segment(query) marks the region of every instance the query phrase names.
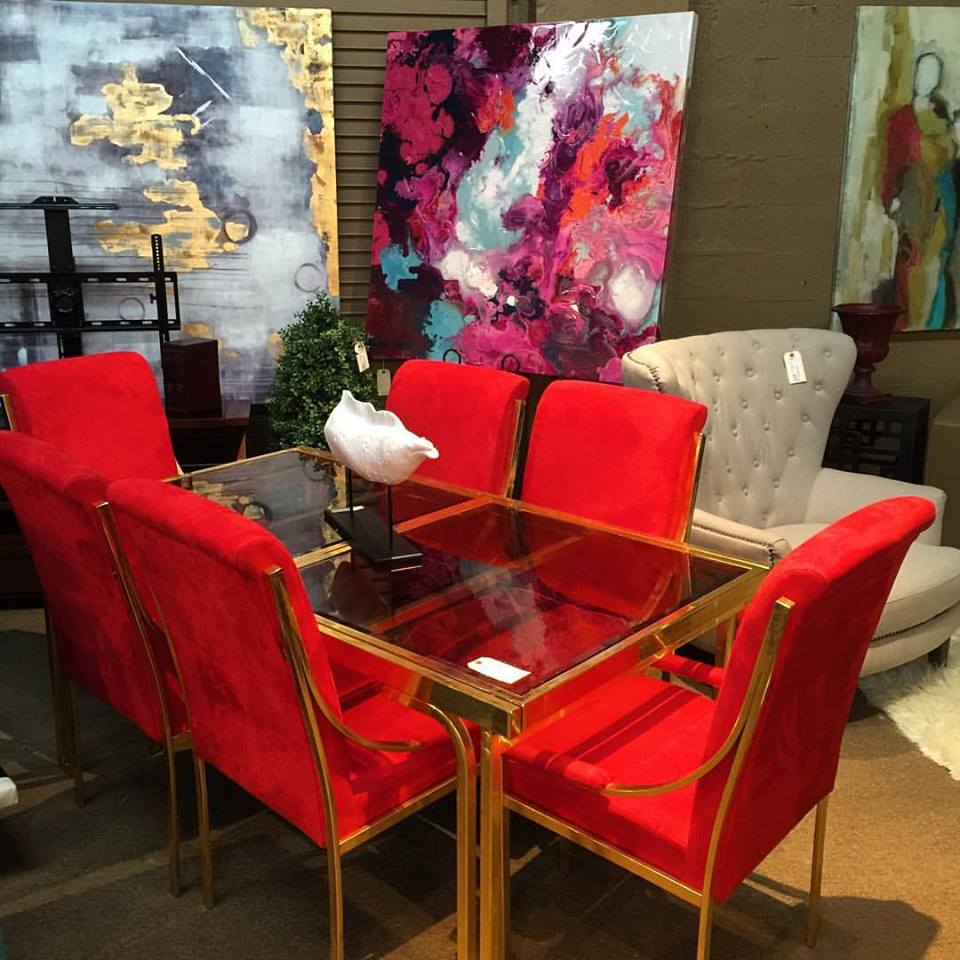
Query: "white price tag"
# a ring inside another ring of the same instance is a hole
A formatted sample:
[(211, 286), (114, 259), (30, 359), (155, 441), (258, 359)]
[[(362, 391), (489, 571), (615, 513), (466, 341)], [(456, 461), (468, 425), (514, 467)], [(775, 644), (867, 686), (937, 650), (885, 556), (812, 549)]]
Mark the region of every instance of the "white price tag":
[(359, 372), (364, 372), (369, 369), (370, 364), (365, 344), (361, 342), (355, 342), (354, 347)]
[(508, 684), (513, 684), (529, 675), (529, 671), (524, 670), (490, 657), (479, 657), (467, 664), (468, 667), (476, 672)]
[(797, 349), (784, 353), (784, 363), (786, 368), (788, 383), (792, 385), (806, 382), (807, 380), (801, 353)]
[(384, 367), (378, 369), (376, 373), (377, 392), (379, 396), (388, 396), (391, 384), (391, 374), (388, 368)]

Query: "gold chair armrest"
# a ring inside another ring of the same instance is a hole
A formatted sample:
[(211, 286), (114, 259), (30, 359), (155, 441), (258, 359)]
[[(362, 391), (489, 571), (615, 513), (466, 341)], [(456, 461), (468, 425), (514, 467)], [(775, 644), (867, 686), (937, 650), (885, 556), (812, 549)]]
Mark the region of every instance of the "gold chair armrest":
[(601, 786), (572, 780), (577, 787), (592, 792), (615, 796), (651, 796), (674, 791), (689, 785), (715, 769), (737, 745), (744, 733), (751, 737), (768, 689), (781, 639), (786, 629), (793, 602), (781, 597), (774, 605), (761, 648), (737, 719), (723, 743), (711, 757), (695, 769), (682, 777), (661, 783), (641, 785), (610, 783)]
[(283, 578), (282, 569), (275, 567), (266, 573), (274, 597), (282, 631), (286, 640), (284, 653), (294, 659), (294, 668), (305, 681), (314, 704), (328, 723), (343, 736), (365, 748), (376, 751), (409, 753), (423, 749), (425, 745), (416, 740), (402, 741), (381, 741), (366, 736), (352, 729), (335, 714), (317, 688)]
[(705, 762), (694, 770), (680, 778), (655, 784), (632, 785), (613, 782), (600, 786), (583, 782), (576, 781), (575, 785), (586, 790), (612, 796), (652, 796), (680, 789), (701, 778), (718, 766), (734, 747), (739, 739), (745, 725), (745, 718), (742, 710), (740, 715), (721, 747)]
[(315, 703), (327, 721), (342, 735), (367, 749), (385, 752), (414, 752), (424, 749), (425, 745), (416, 740), (404, 741), (381, 741), (367, 737), (349, 727), (333, 714), (324, 700), (315, 689), (312, 678), (310, 684), (311, 690)]

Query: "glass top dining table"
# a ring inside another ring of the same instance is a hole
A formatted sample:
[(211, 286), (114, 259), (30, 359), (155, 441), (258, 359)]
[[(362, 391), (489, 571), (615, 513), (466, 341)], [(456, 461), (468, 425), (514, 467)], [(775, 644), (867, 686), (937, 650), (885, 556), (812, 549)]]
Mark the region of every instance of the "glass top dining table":
[[(730, 637), (735, 617), (755, 591), (765, 569), (747, 562), (503, 498), (414, 477), (390, 490), (353, 476), (329, 454), (308, 448), (297, 448), (183, 475), (172, 481), (244, 514), (274, 533), (294, 555), (321, 630), (338, 641), (352, 670), (481, 727), (481, 876), (498, 877), (495, 861), (503, 852), (500, 752), (512, 741), (587, 697), (624, 671), (641, 668), (716, 627), (720, 637)], [(392, 530), (403, 559), (386, 561), (346, 535), (342, 517), (352, 509)], [(505, 937), (494, 935), (503, 891), (481, 883), (480, 957), (502, 958)]]
[[(753, 564), (462, 488), (412, 478), (391, 491), (394, 531), (406, 542), (408, 556), (392, 563), (369, 557), (351, 542), (334, 521), (351, 500), (346, 470), (326, 452), (298, 447), (184, 475), (172, 481), (255, 520), (278, 537), (295, 557), (321, 629), (373, 657), (363, 664), (386, 682), (397, 677), (395, 667), (410, 667), (427, 683), (440, 683), (447, 692), (430, 696), (439, 705), (506, 736), (515, 736), (630, 664), (651, 661), (729, 618), (751, 595), (763, 570)], [(353, 476), (353, 508), (387, 518), (386, 488)]]

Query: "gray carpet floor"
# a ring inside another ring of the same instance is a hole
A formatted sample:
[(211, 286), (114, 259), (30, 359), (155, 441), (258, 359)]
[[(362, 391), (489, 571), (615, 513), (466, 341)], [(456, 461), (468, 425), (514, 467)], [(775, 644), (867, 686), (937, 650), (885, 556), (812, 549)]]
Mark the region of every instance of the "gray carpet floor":
[[(135, 729), (93, 698), (82, 696), (79, 707), (88, 803), (82, 810), (73, 805), (72, 786), (54, 762), (43, 622), (36, 614), (0, 613), (0, 762), (19, 784), (21, 804), (0, 814), (0, 926), (9, 960), (118, 960), (323, 958), (327, 949), (324, 854), (215, 771), (211, 776), (211, 808), (215, 832), (216, 908), (208, 913), (200, 903), (190, 759), (179, 755), (185, 852), (183, 896), (173, 900), (166, 889), (163, 761)], [(960, 958), (960, 784), (918, 753), (889, 720), (858, 701), (846, 734), (839, 784), (832, 803), (826, 851), (824, 925), (820, 943), (812, 952), (801, 943), (813, 822), (802, 823), (721, 910), (714, 940), (714, 960), (908, 960)], [(515, 960), (671, 960), (695, 956), (695, 912), (645, 883), (514, 816), (512, 843), (512, 949)], [(345, 862), (347, 946), (350, 959), (435, 960), (454, 957), (454, 811), (448, 798), (349, 855)]]

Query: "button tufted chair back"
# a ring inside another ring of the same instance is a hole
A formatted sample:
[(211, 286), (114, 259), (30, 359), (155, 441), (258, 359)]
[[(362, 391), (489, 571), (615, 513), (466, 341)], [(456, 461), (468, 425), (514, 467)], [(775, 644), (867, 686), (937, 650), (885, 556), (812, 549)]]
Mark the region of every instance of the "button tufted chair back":
[[(665, 341), (637, 348), (623, 357), (624, 384), (699, 401), (708, 407), (702, 470), (696, 507), (730, 520), (760, 528), (803, 522), (812, 483), (819, 472), (831, 421), (852, 371), (856, 355), (854, 341), (844, 334), (823, 329), (801, 328), (727, 332)], [(807, 378), (805, 383), (789, 384), (783, 354), (799, 349)]]

